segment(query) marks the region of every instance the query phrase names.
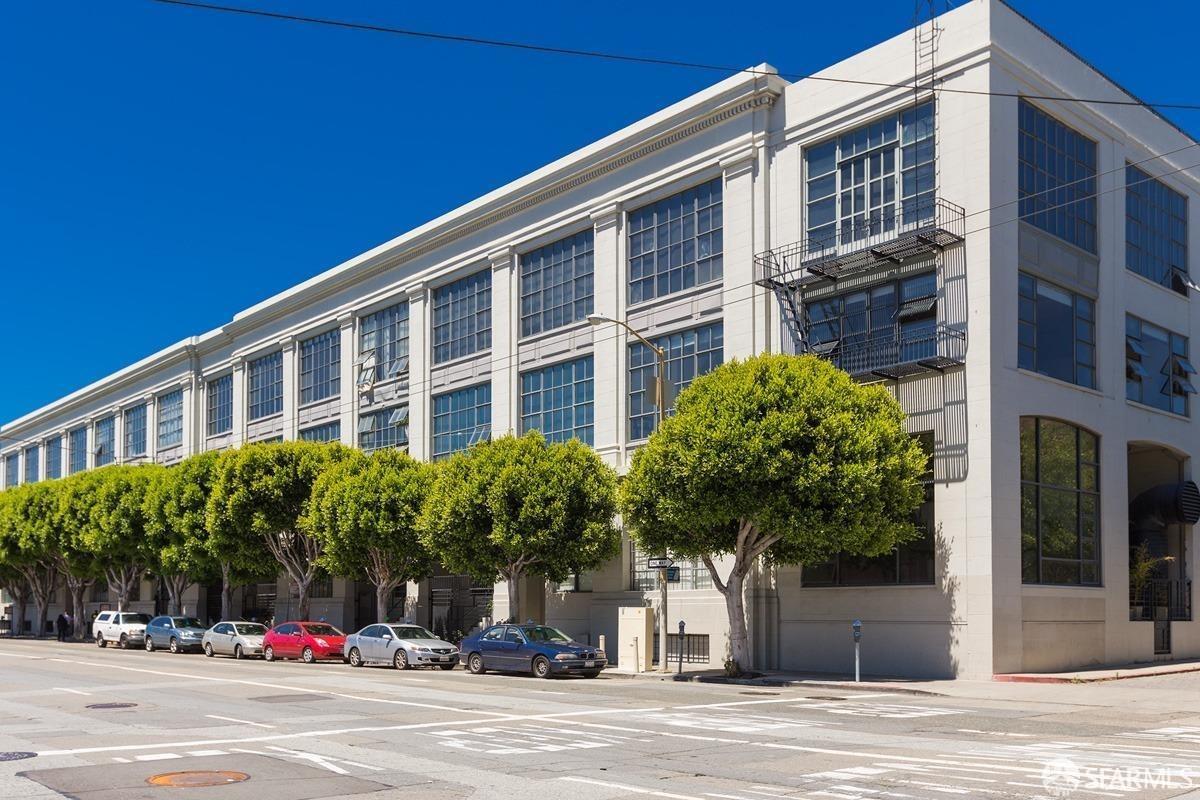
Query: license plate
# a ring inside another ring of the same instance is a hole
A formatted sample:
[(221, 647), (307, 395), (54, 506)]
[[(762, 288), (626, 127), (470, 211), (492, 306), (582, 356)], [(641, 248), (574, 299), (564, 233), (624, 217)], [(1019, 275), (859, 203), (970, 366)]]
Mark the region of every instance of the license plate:
[(584, 664), (585, 668), (591, 668), (595, 666), (595, 662), (593, 661), (585, 661)]

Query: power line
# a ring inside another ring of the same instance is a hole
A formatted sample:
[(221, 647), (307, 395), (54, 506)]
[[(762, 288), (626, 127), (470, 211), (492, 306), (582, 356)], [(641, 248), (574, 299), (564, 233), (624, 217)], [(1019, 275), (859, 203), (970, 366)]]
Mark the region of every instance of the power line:
[[(321, 17), (314, 17), (186, 0), (151, 0), (156, 3), (230, 14), (432, 40), (621, 62), (695, 69), (733, 74), (767, 75), (774, 74), (759, 70), (707, 63), (584, 49), (571, 48), (402, 28)], [(1107, 105), (1143, 107), (1151, 109), (1200, 110), (1200, 103), (1150, 102), (1135, 99), (1125, 100), (1083, 98), (954, 88), (938, 87), (935, 91), (960, 94)], [(854, 85), (911, 90), (921, 88), (915, 84), (893, 83), (795, 73), (778, 72), (779, 76), (793, 81), (810, 80)]]

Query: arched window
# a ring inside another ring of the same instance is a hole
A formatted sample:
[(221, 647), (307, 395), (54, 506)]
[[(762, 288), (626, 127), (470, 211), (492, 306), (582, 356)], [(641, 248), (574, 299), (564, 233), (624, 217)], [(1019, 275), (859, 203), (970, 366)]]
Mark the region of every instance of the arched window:
[(1098, 436), (1063, 421), (1036, 417), (1023, 417), (1020, 422), (1022, 568), (1023, 582), (1033, 584), (1098, 585), (1100, 581), (1099, 479)]

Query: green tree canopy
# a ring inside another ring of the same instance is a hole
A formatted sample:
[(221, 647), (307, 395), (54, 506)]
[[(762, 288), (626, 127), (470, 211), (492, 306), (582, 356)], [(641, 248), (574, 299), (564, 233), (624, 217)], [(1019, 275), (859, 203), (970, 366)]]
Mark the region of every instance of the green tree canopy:
[[(785, 564), (818, 563), (838, 553), (877, 556), (918, 535), (910, 516), (924, 498), (920, 479), (926, 468), (926, 454), (905, 429), (904, 414), (898, 402), (882, 387), (861, 385), (825, 361), (811, 356), (764, 355), (731, 362), (698, 379), (679, 396), (675, 413), (634, 457), (620, 493), (621, 511), (641, 550), (702, 559), (726, 600), (729, 619), (731, 659), (742, 669), (750, 665), (743, 600), (744, 579), (758, 557)], [(725, 576), (718, 573), (717, 557), (732, 556), (732, 565)]]
[(387, 621), (389, 600), (396, 587), (407, 581), (426, 577), (432, 568), (432, 557), (417, 533), (417, 521), (432, 480), (432, 468), (415, 460), (402, 451), (387, 449), (365, 456), (356, 455), (332, 466), (317, 480), (303, 525), (323, 546), (322, 565), (332, 573), (348, 577), (366, 576), (376, 589), (377, 621)]
[(616, 475), (593, 450), (577, 440), (550, 444), (536, 431), (520, 437), (507, 436), (479, 444), (441, 464), (420, 521), (422, 537), (432, 552), (450, 569), (472, 575), (476, 580), (493, 582), (499, 577), (507, 581), (510, 618), (520, 618), (518, 582), (525, 575), (539, 575), (553, 581), (564, 579), (568, 574), (595, 568), (619, 551), (620, 535), (614, 524)]
[(33, 629), (34, 635), (40, 637), (44, 633), (50, 597), (57, 582), (58, 566), (58, 544), (57, 487), (52, 483), (32, 483), (14, 487), (0, 494), (0, 557), (21, 575), (33, 598), (36, 610)]
[(306, 510), (314, 482), (329, 465), (347, 458), (352, 451), (336, 443), (324, 444), (298, 441), (247, 445), (228, 453), (220, 460), (206, 512), (207, 523), (214, 553), (227, 545), (238, 548), (239, 552), (248, 552), (252, 542), (246, 536), (255, 537), (286, 573), (296, 588), (299, 596), (297, 613), (302, 620), (308, 617), (310, 588), (320, 566), (322, 543), (300, 527), (300, 520)]
[(92, 525), (92, 510), (96, 503), (96, 493), (104, 478), (103, 470), (77, 473), (61, 480), (58, 492), (58, 510), (61, 568), (71, 599), (75, 638), (81, 639), (89, 633), (84, 617), (85, 605), (84, 594), (98, 580), (103, 578), (103, 569), (93, 557), (84, 536), (85, 531)]
[(147, 491), (163, 468), (151, 465), (133, 466), (115, 465), (94, 470), (97, 482), (94, 492), (89, 524), (82, 531), (82, 542), (104, 574), (111, 592), (117, 599), (118, 610), (125, 609), (134, 590), (154, 558), (147, 535), (147, 524), (144, 502)]

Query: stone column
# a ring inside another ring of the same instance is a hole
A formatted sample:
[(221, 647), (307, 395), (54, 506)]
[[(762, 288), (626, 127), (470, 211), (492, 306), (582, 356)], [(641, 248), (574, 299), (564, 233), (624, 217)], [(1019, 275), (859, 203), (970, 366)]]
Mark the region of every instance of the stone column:
[(96, 420), (92, 418), (88, 418), (83, 421), (87, 431), (86, 444), (85, 442), (86, 460), (85, 469), (89, 470), (95, 468), (96, 464), (96, 449), (97, 445), (96, 436)]
[(158, 441), (157, 398), (152, 393), (145, 396), (146, 414), (146, 442), (145, 457), (148, 462), (154, 463), (156, 459)]
[(424, 283), (406, 289), (409, 303), (409, 377), (409, 453), (416, 459), (427, 460), (431, 451), (432, 427), (431, 423), (430, 360), (428, 306), (428, 289)]
[(202, 405), (198, 406), (197, 399), (203, 395), (198, 389), (199, 384), (194, 374), (182, 381), (179, 386), (182, 393), (183, 426), (181, 444), (182, 452), (185, 457), (198, 453), (202, 450), (203, 436), (203, 414)]
[(70, 428), (63, 430), (61, 434), (60, 459), (60, 476), (65, 477), (69, 475), (70, 459), (70, 449), (69, 445), (70, 439)]
[(755, 180), (757, 148), (749, 147), (721, 161), (724, 183), (723, 198), (724, 304), (738, 311), (724, 315), (723, 323), (725, 348), (724, 360), (748, 357), (766, 349), (764, 321), (769, 320), (766, 291), (754, 284), (754, 262)]
[(247, 402), (246, 383), (246, 359), (242, 356), (234, 358), (232, 376), (232, 415), (231, 446), (236, 447), (246, 443), (246, 406)]
[(289, 336), (279, 341), (282, 352), (282, 393), (283, 425), (282, 436), (285, 441), (294, 440), (298, 437), (298, 420), (299, 372), (297, 339), (293, 336)]
[(491, 315), (492, 333), (491, 364), (491, 428), (493, 438), (519, 431), (519, 404), (515, 399), (518, 395), (518, 369), (516, 348), (519, 302), (516, 297), (517, 285), (515, 274), (516, 257), (511, 247), (489, 254), (492, 271), (492, 311)]
[(119, 464), (124, 463), (125, 455), (124, 437), (125, 433), (124, 407), (116, 407), (113, 412), (113, 439), (114, 459), (112, 463)]
[[(592, 329), (594, 368), (594, 439), (596, 452), (611, 466), (619, 467), (623, 459), (622, 450), (625, 437), (625, 363), (624, 340), (617, 326), (609, 324)], [(594, 309), (596, 313), (619, 319), (623, 318), (625, 294), (621, 215), (621, 205), (615, 204), (591, 211), (594, 228)]]
[(359, 396), (358, 388), (359, 372), (358, 362), (359, 356), (356, 338), (357, 315), (352, 311), (348, 311), (338, 316), (340, 357), (340, 441), (347, 446), (357, 446), (357, 424)]

